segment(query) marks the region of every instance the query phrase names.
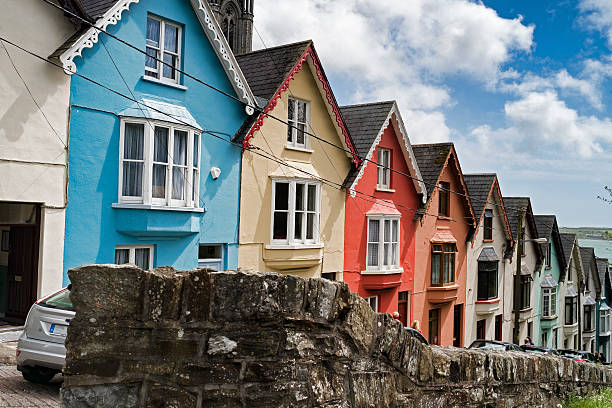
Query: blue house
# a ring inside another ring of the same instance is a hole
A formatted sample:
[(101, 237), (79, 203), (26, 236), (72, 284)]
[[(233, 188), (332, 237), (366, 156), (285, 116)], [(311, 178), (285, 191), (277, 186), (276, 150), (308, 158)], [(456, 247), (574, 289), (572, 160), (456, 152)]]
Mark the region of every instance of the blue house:
[[(68, 281), (67, 270), (83, 264), (100, 263), (134, 263), (144, 269), (167, 265), (180, 269), (191, 269), (203, 264), (221, 269), (237, 267), (241, 148), (229, 141), (252, 111), (254, 99), (208, 3), (203, 0), (70, 0), (75, 12), (140, 50), (146, 50), (147, 55), (86, 25), (71, 38), (56, 54), (67, 73), (79, 73), (71, 77), (70, 121), (69, 183), (64, 252), (64, 284)], [(182, 73), (178, 69), (219, 89), (214, 90)], [(90, 82), (87, 78), (97, 81), (123, 96)]]

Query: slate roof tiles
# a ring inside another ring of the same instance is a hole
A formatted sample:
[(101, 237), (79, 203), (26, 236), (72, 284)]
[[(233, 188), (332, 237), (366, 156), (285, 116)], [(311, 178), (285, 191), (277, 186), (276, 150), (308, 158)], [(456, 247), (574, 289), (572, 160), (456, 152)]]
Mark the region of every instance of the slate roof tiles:
[(489, 174), (464, 174), (464, 179), (468, 189), (468, 193), (472, 201), (472, 204), (477, 220), (479, 220), (483, 213), (486, 205), (489, 194), (496, 176), (496, 174), (493, 173)]
[(446, 143), (426, 144), (412, 145), (412, 149), (418, 164), (422, 177), (430, 196), (435, 187), (448, 156), (453, 147), (453, 143), (448, 142)]
[(574, 243), (576, 242), (576, 235), (569, 233), (561, 233), (560, 235), (563, 248), (564, 255), (566, 263), (566, 266), (569, 266), (570, 262), (573, 252)]

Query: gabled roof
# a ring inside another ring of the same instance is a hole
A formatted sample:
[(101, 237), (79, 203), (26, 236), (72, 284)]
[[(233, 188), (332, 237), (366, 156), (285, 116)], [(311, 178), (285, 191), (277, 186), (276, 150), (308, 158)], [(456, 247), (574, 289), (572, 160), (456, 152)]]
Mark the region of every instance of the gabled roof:
[[(531, 236), (535, 238), (539, 237), (529, 197), (503, 197), (504, 205), (507, 211), (510, 225), (514, 241), (516, 244), (518, 229), (519, 209), (524, 209), (528, 226), (531, 232)], [(536, 252), (538, 256), (538, 261), (536, 264), (536, 270), (540, 270), (539, 269), (543, 260), (543, 254), (542, 249), (539, 244), (535, 244)], [(508, 255), (512, 253), (507, 251)], [(508, 248), (512, 250), (513, 252), (513, 248)]]
[(451, 142), (444, 143), (411, 145), (428, 193), (427, 202), (425, 206), (425, 212), (429, 206), (431, 198), (437, 186), (443, 170), (451, 157), (456, 167), (459, 177), (459, 183), (462, 191), (458, 192), (464, 199), (466, 209), (472, 219), (471, 227), (476, 227), (476, 218), (472, 205), (454, 146)]
[(360, 157), (345, 123), (318, 56), (311, 40), (289, 44), (260, 50), (240, 55), (238, 61), (248, 81), (252, 85), (260, 107), (264, 107), (262, 112), (247, 119), (231, 140), (241, 142), (245, 148), (249, 146), (249, 141), (261, 127), (269, 112), (273, 110), (282, 94), (289, 90), (290, 84), (296, 74), (300, 72), (304, 63), (308, 64), (317, 84), (322, 97), (325, 102), (330, 116), (347, 154), (357, 166), (360, 162)]
[[(607, 298), (607, 293), (605, 293), (605, 288), (612, 288), (610, 279), (610, 275), (608, 271), (608, 259), (600, 258), (596, 258), (597, 267), (600, 280), (602, 287), (602, 291)], [(610, 299), (607, 300), (610, 301)]]
[(481, 221), (488, 203), (492, 198), (493, 192), (496, 191), (499, 198), (499, 204), (506, 228), (506, 235), (511, 242), (511, 246), (513, 240), (508, 218), (506, 212), (502, 198), (500, 187), (495, 173), (490, 173), (486, 174), (464, 174), (465, 181), (475, 214), (478, 225)]
[[(534, 217), (539, 238), (545, 238), (553, 241), (556, 249), (557, 257), (561, 270), (560, 279), (563, 280), (564, 278), (566, 266), (566, 258), (564, 252), (564, 247), (559, 231), (555, 215), (534, 215)], [(540, 244), (543, 253), (545, 253), (547, 249), (547, 244)]]
[[(66, 73), (70, 75), (76, 72), (76, 66), (74, 59), (82, 56), (82, 52), (87, 48), (93, 48), (98, 41), (100, 30), (106, 30), (108, 26), (115, 25), (122, 19), (124, 12), (128, 12), (132, 3), (138, 3), (140, 0), (69, 0), (74, 7), (78, 8), (82, 17), (93, 22), (95, 27), (90, 27), (84, 24), (85, 28), (78, 31), (53, 53), (49, 58), (58, 58), (61, 62)], [(220, 27), (213, 14), (207, 0), (189, 0), (202, 28), (239, 99), (248, 105), (247, 113), (256, 105), (255, 99), (222, 32)]]
[(566, 270), (569, 266), (573, 252), (574, 245), (576, 242), (577, 237), (575, 234), (567, 233), (561, 233), (560, 236), (563, 248), (563, 251), (566, 263)]
[(580, 247), (580, 252), (584, 273), (586, 274), (590, 272), (594, 281), (598, 300), (601, 292), (601, 283), (598, 271), (594, 249), (595, 248), (589, 247)]
[(398, 108), (395, 101), (388, 101), (339, 107), (360, 158), (362, 159), (360, 165), (351, 169), (344, 182), (344, 186), (349, 189), (354, 196), (354, 189), (371, 159), (376, 148), (379, 143), (384, 132), (389, 126), (393, 126), (400, 145), (417, 193), (421, 195), (424, 203), (426, 199), (427, 190), (421, 178), (421, 174)]

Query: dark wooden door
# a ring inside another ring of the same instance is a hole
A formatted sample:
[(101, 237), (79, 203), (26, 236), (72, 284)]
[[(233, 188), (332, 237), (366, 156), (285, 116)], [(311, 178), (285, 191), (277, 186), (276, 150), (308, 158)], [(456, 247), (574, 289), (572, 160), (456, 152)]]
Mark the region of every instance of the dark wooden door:
[(461, 340), (462, 334), (462, 305), (454, 305), (454, 317), (453, 322), (454, 320), (453, 331), (453, 346), (457, 347), (461, 347), (462, 339)]
[(32, 304), (36, 301), (38, 258), (38, 229), (34, 226), (12, 226), (9, 233), (10, 241), (10, 249), (8, 263), (8, 300), (6, 316), (7, 320), (17, 323), (23, 323)]

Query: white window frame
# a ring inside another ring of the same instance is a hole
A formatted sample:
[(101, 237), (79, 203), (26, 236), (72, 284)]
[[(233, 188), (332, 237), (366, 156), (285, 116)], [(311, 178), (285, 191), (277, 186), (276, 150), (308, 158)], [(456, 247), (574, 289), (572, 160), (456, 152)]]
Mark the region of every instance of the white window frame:
[[(272, 194), (270, 224), (270, 244), (273, 246), (279, 246), (306, 247), (320, 244), (320, 220), (321, 216), (320, 212), (321, 206), (321, 183), (307, 179), (276, 178), (272, 180)], [(289, 183), (288, 199), (287, 234), (287, 239), (274, 239), (274, 220), (276, 197), (276, 183)], [(296, 184), (304, 184), (305, 191), (303, 216), (306, 221), (302, 223), (302, 239), (295, 239), (294, 235), (294, 231), (296, 211), (295, 208)], [(316, 186), (315, 212), (307, 210), (307, 194), (309, 185)], [(314, 213), (313, 239), (306, 239), (307, 224), (307, 213)]]
[[(294, 118), (289, 117), (289, 105), (287, 109), (288, 115), (288, 131), (291, 130), (292, 139), (291, 141), (287, 140), (286, 146), (291, 149), (306, 150), (310, 149), (310, 142), (308, 134), (309, 130), (310, 116), (311, 107), (310, 109), (310, 102), (299, 98), (289, 97), (288, 100), (288, 105), (295, 103), (294, 110)], [(298, 122), (298, 109), (297, 105), (298, 101), (304, 103), (306, 111), (305, 113), (306, 123)], [(299, 124), (304, 124), (304, 144), (297, 143), (297, 130), (295, 126)]]
[[(600, 311), (600, 334), (610, 332), (610, 319), (609, 321), (610, 311), (608, 310), (603, 310), (605, 311)], [(602, 329), (602, 320), (604, 324)]]
[[(556, 316), (556, 287), (554, 288), (543, 288), (542, 291), (543, 296), (542, 313), (542, 317), (549, 318)], [(554, 303), (553, 300), (553, 294), (554, 296)]]
[(153, 259), (154, 261), (154, 245), (115, 245), (115, 252), (118, 250), (125, 249), (129, 250), (129, 259), (128, 264), (135, 265), (135, 249), (149, 249), (149, 269), (154, 269)]
[[(185, 126), (178, 126), (174, 123), (136, 118), (121, 118), (120, 128), (119, 157), (118, 202), (128, 204), (140, 204), (174, 208), (199, 208), (199, 191), (201, 167), (201, 135), (199, 131)], [(143, 157), (142, 196), (138, 197), (128, 196), (123, 196), (123, 175), (125, 128), (127, 123), (144, 125)], [(161, 127), (168, 128), (168, 161), (166, 165), (166, 177), (165, 198), (152, 198), (154, 144), (154, 127)], [(172, 168), (175, 166), (173, 162), (174, 135), (175, 131), (182, 131), (187, 132), (187, 163), (186, 168), (184, 200), (172, 199)], [(197, 138), (198, 147), (196, 167), (194, 166), (194, 138)]]
[[(366, 270), (361, 272), (365, 274), (370, 273), (385, 273), (390, 274), (403, 272), (400, 259), (401, 245), (401, 216), (397, 215), (374, 215), (366, 217), (367, 226), (366, 249)], [(371, 243), (378, 244), (378, 252), (377, 256), (378, 262), (378, 266), (372, 266), (368, 265), (370, 254), (369, 248)], [(370, 221), (377, 221), (379, 224), (379, 235), (378, 242), (370, 241)], [(386, 242), (384, 239), (384, 227), (385, 221), (390, 221), (390, 236), (390, 241)], [(388, 253), (388, 264), (384, 266), (384, 244), (390, 245), (390, 249)], [(398, 232), (397, 237), (397, 241), (393, 241), (392, 235), (393, 227), (393, 222), (397, 222), (397, 226)], [(396, 255), (394, 260), (392, 259), (392, 247), (395, 243), (397, 247)]]
[[(377, 153), (377, 189), (382, 190), (391, 190), (391, 170), (390, 172), (391, 164), (391, 158), (392, 150), (385, 148), (378, 148)], [(384, 180), (385, 175), (387, 180), (385, 185)]]
[(378, 296), (373, 296), (365, 298), (365, 299), (373, 310), (378, 313), (379, 309), (378, 311), (379, 301)]
[[(156, 62), (157, 67), (154, 69), (145, 65), (145, 71), (144, 76), (155, 81), (172, 84), (180, 84), (180, 74), (177, 70), (181, 68), (182, 33), (182, 27), (177, 24), (156, 16), (151, 15), (147, 15), (147, 20), (150, 18), (160, 22), (160, 36), (159, 47), (156, 47), (147, 43), (146, 33), (147, 27), (145, 25), (145, 47), (157, 50)], [(165, 26), (170, 25), (177, 28), (177, 53), (171, 51), (165, 50), (164, 46)], [(163, 70), (164, 65), (159, 60), (163, 60), (164, 53), (172, 54), (176, 56), (175, 79), (164, 77)], [(147, 71), (157, 73), (158, 77), (155, 77), (147, 74)]]

